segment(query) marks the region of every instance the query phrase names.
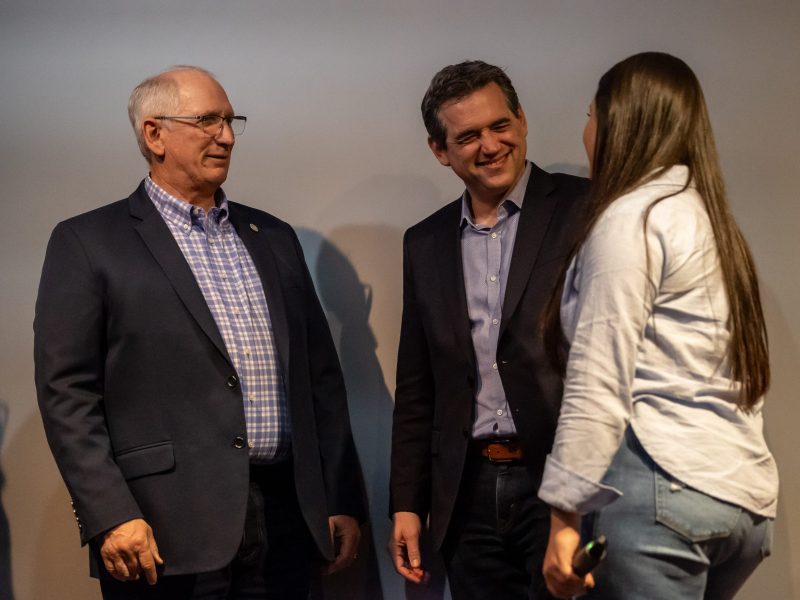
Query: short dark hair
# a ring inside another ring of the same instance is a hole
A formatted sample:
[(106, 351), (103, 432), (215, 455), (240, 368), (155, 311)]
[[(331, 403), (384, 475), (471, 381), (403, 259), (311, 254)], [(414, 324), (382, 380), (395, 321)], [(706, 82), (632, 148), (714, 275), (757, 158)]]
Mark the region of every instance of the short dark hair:
[(440, 70), (433, 78), (422, 100), (421, 108), (424, 124), (431, 139), (439, 148), (446, 149), (446, 129), (439, 117), (438, 112), (442, 105), (448, 101), (461, 99), (493, 82), (497, 84), (504, 93), (508, 107), (518, 117), (520, 113), (520, 104), (515, 90), (509, 78), (501, 68), (475, 59), (448, 66)]

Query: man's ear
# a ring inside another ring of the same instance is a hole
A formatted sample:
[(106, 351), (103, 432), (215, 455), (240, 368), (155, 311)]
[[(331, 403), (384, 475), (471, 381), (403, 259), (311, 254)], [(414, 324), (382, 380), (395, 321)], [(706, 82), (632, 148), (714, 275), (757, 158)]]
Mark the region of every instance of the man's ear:
[(523, 128), (524, 135), (527, 136), (528, 131), (526, 118), (525, 113), (521, 105), (519, 105), (517, 117), (521, 124)]
[(161, 135), (162, 128), (161, 128), (159, 123), (152, 119), (145, 119), (142, 125), (144, 141), (153, 156), (160, 159), (163, 158), (166, 152), (164, 141)]
[(431, 150), (437, 159), (442, 165), (447, 167), (451, 166), (447, 153), (446, 148), (444, 149), (440, 148), (438, 144), (434, 140), (430, 135), (428, 138), (428, 144)]

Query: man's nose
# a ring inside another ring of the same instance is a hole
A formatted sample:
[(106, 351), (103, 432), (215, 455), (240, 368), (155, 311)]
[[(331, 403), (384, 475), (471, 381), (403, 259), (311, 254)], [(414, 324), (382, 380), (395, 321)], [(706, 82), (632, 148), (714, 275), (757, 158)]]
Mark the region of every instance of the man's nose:
[(232, 146), (235, 142), (235, 136), (232, 127), (231, 123), (223, 119), (219, 133), (214, 137), (215, 141), (221, 145)]
[(482, 150), (485, 154), (493, 154), (498, 152), (501, 148), (501, 144), (497, 134), (491, 131), (487, 131), (482, 134), (480, 139)]

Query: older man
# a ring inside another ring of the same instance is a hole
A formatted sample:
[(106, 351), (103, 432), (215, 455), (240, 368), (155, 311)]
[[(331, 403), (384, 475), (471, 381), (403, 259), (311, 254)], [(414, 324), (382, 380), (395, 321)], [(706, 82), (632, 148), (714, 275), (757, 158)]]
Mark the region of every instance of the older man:
[(91, 569), (107, 598), (307, 598), (311, 567), (325, 559), (335, 571), (353, 561), (359, 537), (358, 519), (363, 512), (342, 376), (332, 340), (295, 234), (289, 226), (269, 214), (229, 201), (220, 186), (226, 180), (236, 134), (243, 132), (246, 118), (235, 114), (223, 88), (207, 71), (192, 67), (177, 67), (143, 81), (131, 94), (128, 113), (150, 173), (130, 197), (60, 223), (52, 233), (42, 273), (34, 325), (37, 392), (48, 440), (71, 497), (83, 544), (90, 544)]
[(413, 582), (426, 577), (418, 545), (422, 524), (429, 520), (434, 547), (442, 551), (455, 600), (516, 600), (547, 597), (541, 570), (549, 529), (549, 508), (536, 497), (545, 458), (553, 440), (560, 402), (561, 382), (545, 357), (537, 323), (560, 274), (563, 260), (581, 227), (585, 180), (562, 174), (549, 174), (526, 159), (527, 119), (510, 80), (501, 69), (477, 60), (445, 67), (433, 79), (421, 105), (431, 150), (441, 164), (451, 168), (467, 187), (462, 196), (407, 231), (404, 241), (404, 305), (398, 360), (391, 475), (394, 528), (390, 548), (397, 571)]

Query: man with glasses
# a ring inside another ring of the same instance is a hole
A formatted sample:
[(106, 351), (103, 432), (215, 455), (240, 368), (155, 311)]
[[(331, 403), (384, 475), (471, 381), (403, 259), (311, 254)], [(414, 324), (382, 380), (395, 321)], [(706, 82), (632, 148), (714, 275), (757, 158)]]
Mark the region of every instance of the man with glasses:
[(71, 497), (82, 543), (90, 546), (91, 573), (99, 578), (104, 598), (132, 599), (307, 598), (312, 567), (325, 559), (331, 572), (346, 566), (355, 558), (363, 509), (343, 381), (333, 342), (295, 234), (288, 225), (263, 212), (229, 201), (220, 186), (226, 179), (236, 135), (243, 132), (246, 118), (235, 114), (223, 88), (207, 71), (192, 67), (177, 67), (143, 81), (131, 94), (128, 113), (150, 173), (131, 197), (60, 223), (52, 233), (42, 273), (34, 325), (37, 393), (48, 440)]

